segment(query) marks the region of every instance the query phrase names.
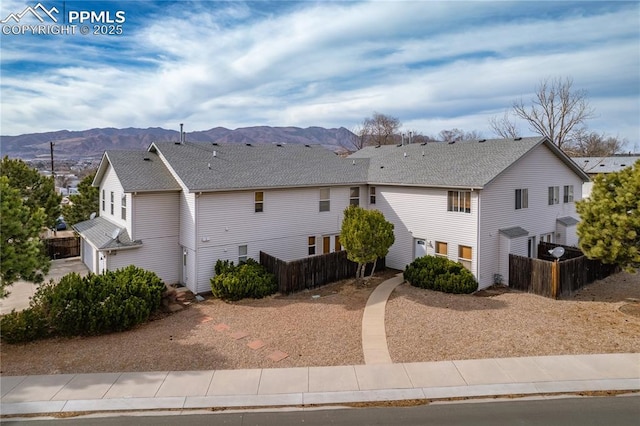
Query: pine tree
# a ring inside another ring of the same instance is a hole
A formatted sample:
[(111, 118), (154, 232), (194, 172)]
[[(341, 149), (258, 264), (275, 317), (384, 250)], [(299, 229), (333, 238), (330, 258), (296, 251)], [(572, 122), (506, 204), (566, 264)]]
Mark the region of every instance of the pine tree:
[(20, 159), (9, 159), (6, 155), (0, 163), (0, 175), (5, 176), (9, 179), (9, 185), (19, 191), (24, 204), (33, 212), (40, 208), (44, 209), (45, 217), (45, 226), (50, 227), (55, 226), (56, 221), (60, 214), (60, 206), (61, 196), (55, 192), (55, 185), (53, 177), (49, 177), (41, 176), (38, 171), (30, 167)]
[(20, 279), (37, 283), (42, 282), (44, 276), (49, 270), (50, 261), (39, 238), (39, 234), (45, 222), (45, 216), (44, 209), (40, 208), (32, 210), (23, 202), (20, 191), (10, 186), (7, 176), (0, 176), (0, 266), (0, 298), (7, 295), (5, 288)]
[(577, 227), (580, 248), (589, 258), (601, 260), (603, 263), (616, 264), (628, 271), (632, 272), (640, 267), (640, 159), (633, 167), (624, 169), (618, 172), (598, 175), (594, 180), (593, 190), (590, 197), (577, 203), (576, 207), (581, 219)]
[(85, 177), (78, 185), (78, 194), (69, 196), (70, 204), (62, 207), (62, 213), (67, 224), (72, 225), (89, 219), (91, 213), (99, 214), (99, 188), (91, 186), (96, 173), (94, 173)]

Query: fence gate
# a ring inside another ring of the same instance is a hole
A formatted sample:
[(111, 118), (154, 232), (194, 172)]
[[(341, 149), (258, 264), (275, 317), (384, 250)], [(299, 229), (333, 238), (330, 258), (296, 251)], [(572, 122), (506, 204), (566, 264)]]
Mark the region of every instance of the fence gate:
[(80, 256), (80, 237), (69, 237), (65, 238), (50, 238), (42, 240), (44, 244), (50, 259), (60, 259)]

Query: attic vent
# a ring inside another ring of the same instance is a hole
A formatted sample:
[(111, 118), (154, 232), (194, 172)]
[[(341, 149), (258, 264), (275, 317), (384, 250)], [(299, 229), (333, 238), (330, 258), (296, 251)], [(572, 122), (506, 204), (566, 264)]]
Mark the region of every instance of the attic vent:
[(219, 144), (216, 142), (212, 142), (213, 147), (214, 146), (218, 146)]
[(450, 145), (455, 144), (456, 141), (451, 141), (447, 143)]
[(522, 137), (518, 137), (514, 138), (514, 141), (517, 141), (522, 140)]
[(150, 161), (152, 160), (148, 157), (144, 157), (144, 161)]
[(419, 145), (423, 146), (427, 145), (427, 142), (423, 142)]
[(381, 145), (377, 145), (373, 148), (380, 148)]
[(404, 146), (402, 145), (404, 144), (398, 144), (395, 146), (400, 147)]
[(250, 143), (246, 143), (246, 146), (250, 146), (249, 147), (253, 145)]
[(308, 144), (303, 145), (308, 148), (312, 147)]
[(620, 164), (621, 167), (626, 167), (626, 164)]
[(174, 142), (175, 145), (181, 145), (181, 142), (179, 141)]
[(278, 143), (275, 145), (278, 147), (282, 147), (282, 144)]
[(585, 163), (589, 162), (591, 160), (584, 160)]
[(480, 143), (486, 142), (486, 139), (481, 139), (477, 141)]
[(381, 169), (385, 168), (383, 167), (385, 166), (380, 166)]
[(606, 166), (603, 164), (598, 165), (601, 167), (602, 167)]

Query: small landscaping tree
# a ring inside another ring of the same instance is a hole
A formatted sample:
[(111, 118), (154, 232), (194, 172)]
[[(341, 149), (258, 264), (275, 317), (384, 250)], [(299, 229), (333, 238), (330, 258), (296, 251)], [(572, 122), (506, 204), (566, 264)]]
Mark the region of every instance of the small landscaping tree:
[(70, 195), (69, 199), (72, 203), (62, 207), (62, 213), (67, 224), (72, 225), (89, 219), (92, 212), (99, 216), (99, 188), (91, 186), (95, 176), (95, 172), (82, 179), (82, 180), (78, 185), (78, 194)]
[(631, 273), (640, 268), (640, 159), (633, 167), (624, 169), (618, 172), (600, 175), (596, 176), (590, 197), (575, 204), (581, 219), (577, 226), (580, 248), (588, 258), (600, 260), (605, 263), (618, 265)]
[(365, 266), (367, 263), (374, 262), (371, 275), (373, 275), (375, 268), (375, 263), (379, 257), (383, 257), (387, 255), (389, 249), (395, 240), (394, 232), (394, 225), (386, 220), (383, 214), (377, 210), (367, 210), (358, 206), (350, 205), (344, 212), (344, 216), (341, 229), (341, 242), (347, 252), (347, 258), (352, 261), (358, 264), (356, 272), (356, 278), (364, 278)]

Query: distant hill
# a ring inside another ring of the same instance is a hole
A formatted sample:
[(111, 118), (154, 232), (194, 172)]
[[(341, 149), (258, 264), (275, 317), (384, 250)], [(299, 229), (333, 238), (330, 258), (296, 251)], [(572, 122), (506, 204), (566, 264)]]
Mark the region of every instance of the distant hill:
[[(73, 159), (99, 157), (106, 150), (114, 149), (131, 150), (146, 149), (153, 141), (179, 141), (179, 131), (160, 128), (151, 128), (145, 129), (133, 128), (117, 129), (112, 127), (79, 131), (60, 131), (43, 133), (25, 134), (17, 136), (0, 136), (0, 149), (2, 156), (7, 155), (14, 158), (32, 159), (49, 157), (50, 151), (50, 141), (55, 142), (54, 155), (59, 159)], [(345, 127), (329, 129), (318, 127), (301, 128), (295, 127), (279, 127), (257, 126), (232, 130), (221, 127), (217, 127), (206, 131), (186, 132), (186, 140), (196, 142), (241, 143), (258, 143), (319, 144), (336, 151), (343, 145), (348, 146), (350, 140), (354, 135)]]

